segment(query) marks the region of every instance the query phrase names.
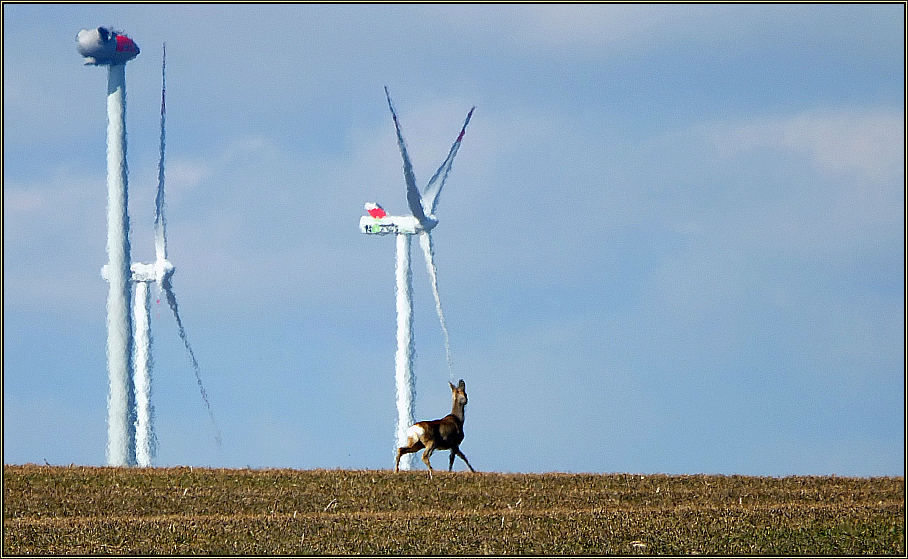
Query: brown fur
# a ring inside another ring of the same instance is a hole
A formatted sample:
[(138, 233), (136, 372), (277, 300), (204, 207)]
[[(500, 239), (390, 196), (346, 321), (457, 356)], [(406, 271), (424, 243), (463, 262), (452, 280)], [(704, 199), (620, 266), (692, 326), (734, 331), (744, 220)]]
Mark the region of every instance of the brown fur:
[(399, 463), (401, 456), (426, 448), (421, 460), (427, 465), (431, 478), (433, 469), (429, 459), (435, 450), (450, 450), (449, 471), (452, 469), (455, 456), (459, 456), (467, 465), (471, 471), (475, 472), (464, 454), (460, 451), (459, 446), (464, 437), (463, 427), (464, 417), (464, 408), (467, 403), (467, 398), (464, 381), (461, 379), (457, 387), (449, 382), (452, 392), (452, 413), (443, 418), (430, 421), (424, 421), (413, 424), (422, 428), (422, 434), (415, 433), (408, 438), (407, 446), (398, 448), (395, 466), (395, 472), (399, 472)]

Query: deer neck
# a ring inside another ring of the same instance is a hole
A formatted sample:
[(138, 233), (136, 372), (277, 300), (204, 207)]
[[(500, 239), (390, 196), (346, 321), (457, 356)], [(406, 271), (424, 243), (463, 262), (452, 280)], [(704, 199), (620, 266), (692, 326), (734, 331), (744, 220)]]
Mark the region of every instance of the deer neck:
[(451, 415), (458, 419), (462, 426), (464, 422), (464, 411), (465, 405), (460, 403), (455, 399), (452, 406), (452, 410)]

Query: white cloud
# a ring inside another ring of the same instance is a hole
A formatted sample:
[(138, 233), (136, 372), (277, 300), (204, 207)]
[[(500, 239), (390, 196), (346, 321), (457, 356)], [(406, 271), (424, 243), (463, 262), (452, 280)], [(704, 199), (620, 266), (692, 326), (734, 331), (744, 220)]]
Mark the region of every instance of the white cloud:
[(890, 180), (902, 171), (903, 155), (905, 150), (904, 113), (893, 109), (822, 109), (808, 111), (795, 115), (757, 117), (735, 122), (701, 124), (695, 128), (695, 133), (703, 136), (714, 145), (718, 153), (727, 158), (762, 149), (771, 149), (808, 155), (817, 169), (829, 174), (853, 170), (860, 172), (867, 180), (878, 181)]
[(180, 158), (166, 164), (166, 169), (165, 186), (168, 200), (171, 200), (172, 195), (195, 189), (206, 180), (211, 174), (211, 166), (203, 162), (186, 158)]
[(705, 123), (667, 141), (680, 150), (674, 159), (690, 157), (691, 152), (703, 165), (700, 176), (684, 177), (693, 183), (719, 185), (712, 205), (692, 208), (696, 212), (708, 211), (714, 214), (692, 214), (715, 238), (745, 245), (760, 254), (836, 257), (892, 248), (901, 238), (904, 225), (904, 117), (900, 111), (884, 109), (826, 109), (806, 111), (798, 114), (757, 117), (735, 121)]
[(105, 206), (103, 200), (106, 185), (102, 177), (77, 176), (61, 172), (45, 182), (23, 183), (8, 180), (4, 187), (4, 304), (24, 305), (30, 308), (67, 308), (80, 305), (82, 297), (73, 297), (73, 289), (84, 295), (90, 291), (89, 282), (104, 285), (100, 275), (100, 268), (104, 261), (105, 240), (104, 227)]
[(903, 111), (877, 111), (841, 112), (815, 112), (803, 114), (780, 126), (785, 147), (810, 153), (819, 167), (824, 170), (836, 171), (856, 169), (862, 172), (871, 180), (885, 180), (890, 178), (902, 168), (905, 145), (905, 124)]
[(891, 21), (896, 13), (885, 9), (774, 5), (767, 6), (716, 4), (703, 5), (639, 4), (611, 4), (539, 4), (492, 6), (433, 6), (426, 10), (434, 17), (441, 16), (470, 36), (481, 38), (495, 37), (511, 47), (532, 51), (569, 53), (569, 58), (591, 56), (601, 59), (627, 55), (635, 56), (668, 46), (688, 45), (698, 48), (710, 48), (714, 53), (743, 48), (766, 51), (768, 40), (785, 42), (802, 40), (826, 42), (829, 46), (839, 46), (857, 36), (861, 37), (860, 49), (887, 53), (894, 45), (890, 31), (898, 31)]

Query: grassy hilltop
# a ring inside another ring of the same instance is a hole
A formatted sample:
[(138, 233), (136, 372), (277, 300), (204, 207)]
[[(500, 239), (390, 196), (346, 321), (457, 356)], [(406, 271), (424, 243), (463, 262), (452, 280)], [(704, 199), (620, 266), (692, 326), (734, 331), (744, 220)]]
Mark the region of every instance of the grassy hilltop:
[(786, 477), (551, 474), (438, 473), (430, 480), (425, 472), (321, 470), (136, 469), (37, 466), (3, 466), (3, 554), (576, 554), (873, 554), (904, 555), (905, 478)]

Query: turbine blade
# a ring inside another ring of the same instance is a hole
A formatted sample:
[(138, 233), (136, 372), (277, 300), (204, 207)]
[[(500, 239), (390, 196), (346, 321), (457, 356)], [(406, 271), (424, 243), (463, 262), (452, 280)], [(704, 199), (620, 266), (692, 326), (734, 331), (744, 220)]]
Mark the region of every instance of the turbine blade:
[(163, 281), (163, 288), (165, 292), (168, 303), (172, 310), (177, 324), (179, 335), (187, 350), (196, 379), (211, 422), (215, 431), (215, 439), (218, 447), (221, 448), (221, 434), (214, 417), (208, 396), (201, 379), (200, 368), (183, 326), (176, 300), (169, 277)]
[[(445, 183), (452, 166), (453, 162), (464, 136), (466, 128), (469, 123), (475, 109), (475, 105), (469, 112), (458, 136), (451, 148), (447, 157), (433, 176), (428, 183), (424, 191), (423, 198), (432, 202), (428, 208), (430, 214), (434, 216), (441, 190)], [(442, 181), (437, 182), (440, 176)]]
[(412, 214), (420, 223), (424, 223), (426, 219), (425, 211), (419, 191), (417, 187), (414, 172), (407, 151), (405, 142), (402, 135), (397, 115), (392, 103), (387, 87), (385, 87), (385, 91), (388, 103), (393, 119), (395, 125), (399, 148), (403, 159), (403, 168), (407, 189), (407, 200)]
[(430, 277), (432, 290), (436, 305), (436, 309), (444, 336), (447, 366), (448, 368), (450, 380), (453, 380), (453, 366), (449, 334), (446, 325), (443, 312), (437, 285), (437, 272), (434, 260), (434, 254), (431, 233), (427, 231), (419, 232), (420, 244), (424, 254), (427, 270)]
[(166, 89), (166, 42), (163, 47), (162, 64), (162, 88), (161, 105), (160, 128), (160, 153), (158, 171), (158, 186), (156, 198), (155, 233), (155, 237), (156, 259), (159, 261), (166, 260), (166, 222), (164, 214), (165, 174), (165, 129), (166, 107), (165, 101)]

